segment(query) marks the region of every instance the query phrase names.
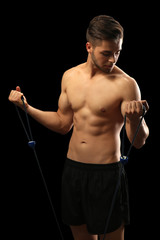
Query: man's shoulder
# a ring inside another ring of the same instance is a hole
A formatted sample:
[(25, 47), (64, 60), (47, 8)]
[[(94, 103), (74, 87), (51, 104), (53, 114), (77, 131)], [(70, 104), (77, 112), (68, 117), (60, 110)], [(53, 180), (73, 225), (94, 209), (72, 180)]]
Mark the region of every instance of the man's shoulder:
[(82, 64), (75, 66), (65, 71), (62, 78), (62, 85), (65, 90), (67, 86), (69, 83), (69, 85), (73, 83), (74, 81), (75, 83), (75, 79), (77, 79), (78, 74), (80, 74), (82, 66), (81, 66)]
[(128, 96), (124, 98), (127, 98), (131, 100), (134, 100), (139, 99), (140, 95), (140, 90), (138, 85), (136, 81), (133, 77), (129, 76), (129, 75), (119, 68), (117, 70), (117, 75), (119, 75), (118, 82), (119, 82), (119, 86), (124, 90), (122, 91), (125, 96)]
[(122, 84), (130, 86), (138, 85), (137, 84), (136, 80), (121, 69), (120, 68), (116, 66), (115, 72), (114, 70), (116, 77), (117, 75), (117, 78), (121, 83)]
[(80, 64), (69, 69), (64, 72), (63, 77), (71, 77), (75, 74), (77, 74), (81, 72), (84, 65), (83, 63), (81, 64)]

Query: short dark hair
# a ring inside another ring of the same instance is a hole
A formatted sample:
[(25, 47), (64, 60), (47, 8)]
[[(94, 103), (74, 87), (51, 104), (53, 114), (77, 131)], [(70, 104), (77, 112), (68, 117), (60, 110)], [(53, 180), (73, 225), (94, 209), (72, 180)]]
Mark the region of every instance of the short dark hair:
[(105, 15), (100, 15), (95, 17), (91, 20), (87, 29), (86, 36), (87, 41), (91, 42), (94, 46), (96, 44), (96, 40), (115, 40), (123, 38), (123, 32), (124, 32), (123, 28), (118, 21), (116, 21), (113, 17)]

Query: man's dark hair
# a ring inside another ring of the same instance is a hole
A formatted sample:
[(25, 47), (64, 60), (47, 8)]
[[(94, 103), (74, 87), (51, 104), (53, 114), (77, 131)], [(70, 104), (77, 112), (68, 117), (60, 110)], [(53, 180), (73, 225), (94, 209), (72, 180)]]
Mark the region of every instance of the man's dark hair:
[(115, 40), (123, 38), (123, 28), (118, 21), (116, 21), (113, 17), (105, 15), (101, 15), (94, 17), (90, 22), (86, 34), (87, 41), (91, 42), (94, 46), (96, 44), (97, 40)]

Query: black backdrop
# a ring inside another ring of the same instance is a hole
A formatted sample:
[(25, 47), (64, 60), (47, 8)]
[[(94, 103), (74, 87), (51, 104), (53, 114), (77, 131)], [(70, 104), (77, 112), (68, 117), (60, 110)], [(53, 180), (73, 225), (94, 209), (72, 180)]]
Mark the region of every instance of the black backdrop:
[[(150, 106), (146, 119), (150, 129), (150, 136), (145, 146), (139, 150), (132, 149), (130, 161), (126, 167), (129, 183), (131, 215), (131, 224), (126, 229), (126, 239), (144, 239), (155, 234), (154, 219), (157, 203), (157, 176), (155, 172), (155, 158), (153, 154), (155, 147), (153, 135), (153, 126), (157, 123), (153, 121), (154, 94), (154, 78), (153, 74), (154, 64), (155, 43), (154, 39), (156, 18), (153, 14), (155, 8), (146, 5), (141, 7), (137, 4), (129, 3), (116, 5), (116, 3), (110, 6), (106, 3), (101, 4), (93, 3), (88, 7), (84, 4), (75, 2), (71, 4), (60, 3), (53, 6), (46, 3), (15, 5), (4, 6), (3, 19), (3, 47), (4, 53), (2, 67), (4, 71), (3, 83), (7, 86), (5, 101), (7, 106), (4, 120), (7, 127), (4, 129), (7, 145), (4, 146), (6, 155), (3, 180), (4, 192), (4, 208), (5, 212), (3, 221), (6, 235), (11, 235), (17, 239), (31, 238), (54, 239), (60, 240), (60, 236), (46, 194), (32, 151), (27, 145), (27, 140), (19, 121), (15, 108), (6, 98), (10, 91), (19, 85), (32, 106), (45, 110), (57, 111), (57, 104), (60, 91), (61, 78), (65, 70), (80, 63), (86, 61), (87, 54), (85, 48), (85, 32), (89, 22), (95, 15), (106, 14), (115, 17), (123, 26), (125, 30), (123, 50), (117, 65), (137, 80), (142, 92), (142, 99), (147, 99)], [(46, 129), (30, 118), (33, 135), (36, 142), (36, 148), (42, 168), (65, 239), (72, 239), (70, 231), (61, 221), (61, 209), (60, 204), (61, 190), (61, 175), (71, 133), (63, 136)], [(128, 148), (128, 140), (125, 144)]]

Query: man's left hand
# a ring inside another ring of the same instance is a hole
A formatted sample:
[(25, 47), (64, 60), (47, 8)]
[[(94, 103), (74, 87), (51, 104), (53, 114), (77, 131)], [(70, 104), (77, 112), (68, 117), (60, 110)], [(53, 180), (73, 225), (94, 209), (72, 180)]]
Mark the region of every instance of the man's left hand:
[(137, 101), (133, 100), (135, 101), (131, 101), (125, 102), (124, 109), (124, 113), (125, 113), (127, 118), (131, 121), (133, 121), (140, 118), (142, 115), (144, 110), (143, 105), (144, 105), (146, 112), (149, 110), (149, 106), (146, 100)]

